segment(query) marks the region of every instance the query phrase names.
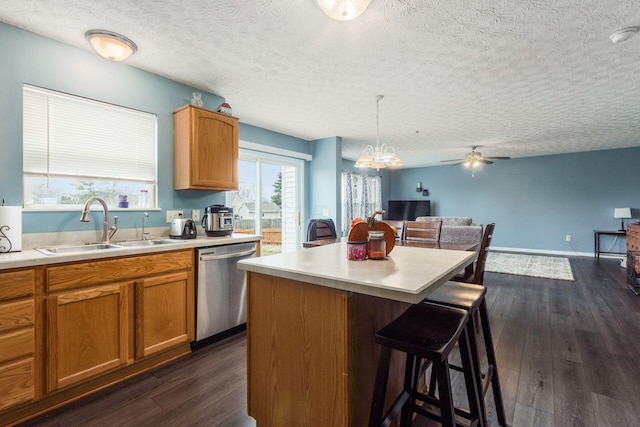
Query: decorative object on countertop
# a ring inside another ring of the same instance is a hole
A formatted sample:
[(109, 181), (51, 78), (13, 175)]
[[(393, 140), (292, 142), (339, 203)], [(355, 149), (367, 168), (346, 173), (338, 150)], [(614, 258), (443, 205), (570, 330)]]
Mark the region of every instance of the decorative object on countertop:
[(228, 115), (232, 116), (232, 108), (228, 103), (224, 102), (218, 107), (217, 112)]
[(367, 245), (367, 255), (369, 259), (384, 259), (386, 255), (386, 249), (385, 232), (378, 230), (369, 230), (368, 235), (369, 239)]
[(0, 207), (0, 253), (16, 252), (21, 251), (22, 245), (22, 206), (4, 206), (4, 205)]
[(192, 95), (193, 97), (190, 102), (191, 105), (199, 107), (203, 107), (204, 104), (201, 98), (201, 93), (197, 92), (193, 92)]
[(354, 219), (352, 222), (351, 228), (348, 235), (348, 242), (359, 241), (369, 241), (369, 230), (375, 230), (384, 232), (384, 237), (386, 244), (386, 255), (388, 255), (393, 249), (395, 245), (395, 231), (387, 224), (375, 219), (376, 215), (384, 215), (386, 211), (382, 210), (373, 213), (366, 221), (362, 219)]
[(354, 241), (352, 242), (347, 242), (347, 254), (348, 260), (365, 260), (367, 257), (367, 241)]

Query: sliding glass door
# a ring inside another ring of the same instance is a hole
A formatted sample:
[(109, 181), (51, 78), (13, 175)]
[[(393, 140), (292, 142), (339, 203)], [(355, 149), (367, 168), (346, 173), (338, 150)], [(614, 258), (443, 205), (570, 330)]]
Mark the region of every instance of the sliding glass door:
[(302, 210), (302, 181), (304, 161), (287, 157), (241, 149), (239, 156), (239, 190), (227, 193), (227, 204), (235, 209), (235, 233), (259, 234), (263, 236), (262, 247), (262, 255), (291, 251), (300, 248), (302, 240), (301, 224)]

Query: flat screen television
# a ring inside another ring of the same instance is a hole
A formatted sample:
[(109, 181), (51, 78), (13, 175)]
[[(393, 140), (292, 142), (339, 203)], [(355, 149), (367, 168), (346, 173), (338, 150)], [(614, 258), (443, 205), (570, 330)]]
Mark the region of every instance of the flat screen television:
[(389, 200), (386, 219), (393, 220), (414, 220), (419, 216), (430, 216), (430, 200)]

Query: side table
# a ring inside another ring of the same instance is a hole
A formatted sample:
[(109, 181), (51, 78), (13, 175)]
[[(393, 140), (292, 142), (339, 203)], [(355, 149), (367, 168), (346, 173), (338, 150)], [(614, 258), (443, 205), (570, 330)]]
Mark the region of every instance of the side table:
[(601, 253), (625, 255), (626, 252), (622, 253), (618, 252), (606, 252), (600, 250), (600, 235), (610, 235), (618, 237), (626, 237), (626, 230), (594, 230), (594, 255), (596, 259), (599, 259)]

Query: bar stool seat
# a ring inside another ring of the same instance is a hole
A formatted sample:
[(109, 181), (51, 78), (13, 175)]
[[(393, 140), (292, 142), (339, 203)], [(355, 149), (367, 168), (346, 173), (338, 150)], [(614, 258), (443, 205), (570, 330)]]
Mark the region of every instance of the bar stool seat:
[[(427, 297), (426, 301), (466, 310), (470, 314), (469, 331), (471, 351), (474, 359), (474, 365), (477, 375), (476, 379), (480, 384), (481, 395), (480, 400), (480, 409), (485, 422), (487, 424), (486, 410), (484, 402), (484, 398), (490, 384), (492, 388), (499, 425), (506, 426), (506, 420), (496, 360), (485, 297), (486, 293), (486, 286), (460, 282), (447, 282)], [(487, 360), (487, 370), (483, 373), (480, 367), (480, 358), (474, 331), (481, 331), (483, 336)], [(461, 370), (461, 368), (450, 364), (450, 369)], [(431, 385), (433, 386), (436, 377), (432, 376)]]
[[(469, 313), (465, 310), (423, 301), (410, 307), (398, 318), (378, 331), (375, 337), (377, 343), (381, 346), (369, 422), (369, 426), (388, 426), (402, 410), (400, 426), (410, 426), (415, 413), (440, 422), (445, 426), (456, 426), (456, 416), (465, 417), (471, 426), (484, 424), (479, 406), (480, 392), (475, 374), (468, 333)], [(392, 349), (406, 353), (406, 359), (403, 390), (383, 418), (383, 411)], [(452, 396), (448, 357), (457, 342), (459, 345), (470, 410), (455, 407)], [(418, 389), (418, 381), (424, 361), (432, 363), (432, 369), (436, 376), (439, 393), (438, 398), (421, 393)], [(415, 402), (420, 401), (421, 405)]]

